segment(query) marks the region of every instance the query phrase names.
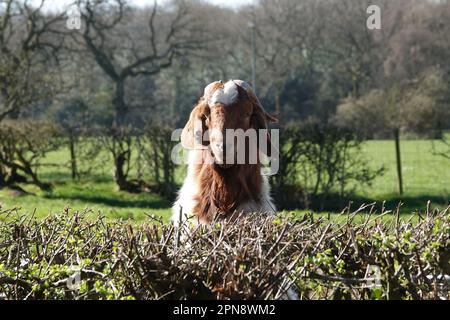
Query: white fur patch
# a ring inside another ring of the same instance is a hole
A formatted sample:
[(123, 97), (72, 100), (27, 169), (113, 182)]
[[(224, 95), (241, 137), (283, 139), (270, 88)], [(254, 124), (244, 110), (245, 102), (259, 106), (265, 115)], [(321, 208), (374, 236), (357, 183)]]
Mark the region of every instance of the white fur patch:
[(196, 150), (188, 150), (188, 171), (182, 187), (179, 192), (178, 198), (174, 205), (172, 209), (172, 220), (176, 226), (185, 221), (192, 216), (193, 210), (197, 203), (195, 199), (199, 191), (197, 180), (195, 175), (194, 168), (195, 164), (199, 162), (198, 157), (202, 157), (202, 151)]
[(220, 88), (216, 90), (208, 100), (209, 105), (211, 106), (219, 103), (225, 105), (230, 105), (234, 103), (237, 99), (238, 97), (238, 89), (236, 84), (231, 80), (226, 83), (225, 84), (223, 88)]
[(208, 99), (212, 96), (213, 92), (213, 88), (216, 84), (222, 82), (220, 81), (215, 81), (211, 83), (205, 87), (204, 92), (204, 97)]
[(241, 87), (248, 92), (254, 91), (253, 90), (252, 88), (251, 85), (246, 82), (242, 80), (233, 80), (237, 85)]

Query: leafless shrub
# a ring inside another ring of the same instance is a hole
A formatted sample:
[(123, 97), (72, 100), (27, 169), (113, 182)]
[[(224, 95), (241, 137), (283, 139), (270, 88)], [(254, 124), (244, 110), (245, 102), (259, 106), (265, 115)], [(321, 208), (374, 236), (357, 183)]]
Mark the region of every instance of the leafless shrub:
[[(118, 221), (106, 222), (104, 218), (86, 219), (92, 212), (72, 213), (68, 210), (39, 221), (16, 210), (0, 210), (0, 298), (8, 299), (282, 299), (287, 288), (296, 288), (301, 299), (449, 299), (450, 249), (450, 223), (449, 208), (441, 212), (429, 209), (424, 215), (417, 214), (419, 221), (414, 223), (400, 219), (399, 208), (390, 221), (380, 218), (393, 213), (383, 209), (380, 215), (375, 214), (375, 205), (367, 205), (354, 212), (344, 211), (340, 224), (324, 218), (316, 219), (306, 214), (303, 218), (250, 216), (238, 218), (235, 222), (217, 223), (210, 227), (189, 228), (186, 224), (178, 229), (153, 217), (148, 223), (138, 226)], [(368, 271), (377, 269), (376, 277)], [(362, 217), (363, 222), (355, 222)]]
[(148, 175), (153, 192), (154, 191), (161, 195), (170, 199), (174, 198), (176, 190), (175, 177), (175, 163), (173, 162), (171, 157), (173, 148), (176, 144), (171, 139), (173, 128), (167, 125), (158, 124), (155, 122), (150, 122), (145, 125), (141, 138), (138, 142), (139, 153), (142, 158), (144, 164), (143, 168)]
[[(383, 173), (383, 168), (371, 169), (367, 167), (367, 162), (362, 153), (361, 145), (362, 141), (350, 130), (330, 124), (323, 124), (317, 121), (312, 120), (307, 122), (293, 124), (283, 129), (281, 136), (281, 163), (280, 172), (275, 178), (277, 194), (277, 202), (287, 207), (315, 207), (322, 209), (330, 207), (330, 199), (333, 194), (342, 199), (350, 195), (354, 190), (355, 185), (369, 185), (376, 176)], [(339, 208), (342, 208), (342, 204), (338, 203)], [(294, 191), (295, 197), (291, 196)]]
[(41, 164), (41, 160), (45, 157), (46, 154), (59, 148), (61, 142), (58, 138), (60, 132), (59, 127), (47, 122), (27, 120), (4, 120), (0, 128), (0, 184), (13, 184), (17, 182), (27, 182), (27, 179), (31, 179), (31, 182), (44, 190), (49, 189), (50, 185), (41, 181), (38, 176), (37, 171)]

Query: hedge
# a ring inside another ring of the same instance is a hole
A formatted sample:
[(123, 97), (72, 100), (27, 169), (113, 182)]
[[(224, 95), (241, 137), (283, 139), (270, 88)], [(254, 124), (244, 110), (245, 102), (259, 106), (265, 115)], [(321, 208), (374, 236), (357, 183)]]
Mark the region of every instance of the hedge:
[(340, 219), (316, 218), (312, 215), (296, 216), (291, 215), (269, 216), (253, 215), (240, 217), (233, 222), (224, 223), (218, 222), (209, 227), (190, 227), (186, 225), (178, 229), (150, 215), (145, 224), (138, 225), (124, 221), (110, 221), (91, 211), (75, 212), (68, 209), (39, 221), (31, 215), (21, 214), (20, 210), (0, 210), (0, 299), (286, 299), (288, 290), (297, 294), (299, 299), (450, 299), (450, 207), (443, 211), (431, 210), (410, 219), (400, 218), (399, 212), (384, 211), (375, 215), (373, 206), (363, 206), (354, 212), (343, 212)]

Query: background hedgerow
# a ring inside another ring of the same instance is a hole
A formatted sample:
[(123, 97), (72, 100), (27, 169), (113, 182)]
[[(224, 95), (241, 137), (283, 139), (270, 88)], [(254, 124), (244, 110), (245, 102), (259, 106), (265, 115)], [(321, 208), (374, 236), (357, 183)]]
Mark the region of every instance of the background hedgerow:
[[(364, 206), (354, 212), (344, 211), (340, 222), (324, 218), (316, 219), (310, 214), (302, 218), (286, 216), (261, 216), (241, 217), (234, 222), (218, 223), (211, 227), (176, 228), (150, 216), (148, 222), (137, 226), (120, 221), (108, 222), (100, 215), (95, 219), (86, 219), (87, 212), (71, 212), (67, 209), (60, 213), (41, 220), (21, 214), (18, 210), (0, 210), (0, 299), (273, 299), (284, 298), (287, 288), (296, 289), (300, 299), (450, 299), (450, 207), (443, 211), (431, 210), (419, 215), (416, 222), (400, 219), (399, 209), (394, 213), (386, 211), (376, 214), (373, 206)], [(387, 215), (393, 215), (393, 220), (382, 219)]]

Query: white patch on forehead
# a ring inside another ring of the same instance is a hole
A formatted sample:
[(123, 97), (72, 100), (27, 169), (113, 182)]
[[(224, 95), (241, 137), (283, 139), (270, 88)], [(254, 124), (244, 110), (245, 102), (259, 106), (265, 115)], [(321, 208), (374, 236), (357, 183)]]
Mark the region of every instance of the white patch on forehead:
[(214, 82), (213, 82), (206, 86), (204, 90), (204, 97), (210, 97), (212, 93), (212, 90), (215, 84), (219, 83), (221, 81), (216, 81)]
[(231, 80), (226, 83), (225, 84), (223, 88), (220, 88), (215, 91), (212, 95), (213, 96), (208, 97), (208, 104), (211, 106), (215, 104), (231, 105), (232, 104), (237, 100), (238, 96), (238, 90), (237, 85)]

